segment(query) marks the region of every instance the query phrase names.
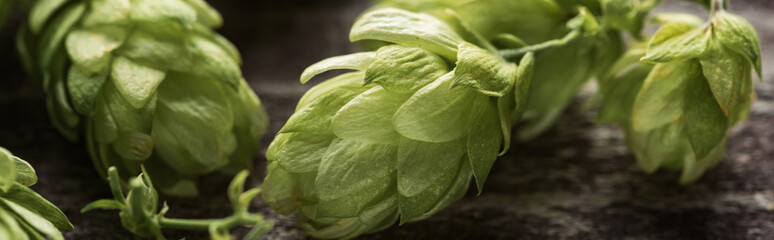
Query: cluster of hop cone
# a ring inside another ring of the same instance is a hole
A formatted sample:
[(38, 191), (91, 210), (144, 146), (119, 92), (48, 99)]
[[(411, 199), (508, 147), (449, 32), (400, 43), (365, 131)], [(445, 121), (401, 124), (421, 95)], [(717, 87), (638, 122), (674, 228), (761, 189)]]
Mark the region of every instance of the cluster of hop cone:
[[(694, 1), (706, 6), (711, 15), (708, 21), (683, 13), (648, 15), (661, 0), (606, 0), (602, 1), (518, 0), (460, 1), (444, 0), (383, 0), (361, 15), (352, 26), (349, 38), (369, 50), (330, 58), (309, 66), (300, 76), (302, 84), (330, 69), (352, 70), (326, 80), (311, 88), (298, 102), (296, 110), (265, 151), (269, 164), (262, 188), (243, 191), (244, 182), (269, 121), (264, 108), (242, 76), (240, 52), (214, 29), (223, 23), (219, 13), (202, 0), (39, 0), (26, 3), (30, 13), (17, 37), (18, 52), (30, 78), (46, 92), (49, 119), (65, 138), (85, 144), (98, 172), (108, 179), (115, 199), (96, 201), (83, 209), (119, 209), (123, 226), (138, 236), (162, 239), (162, 229), (208, 230), (213, 239), (230, 239), (229, 230), (239, 226), (253, 226), (246, 239), (259, 238), (272, 224), (247, 208), (258, 194), (280, 215), (296, 214), (298, 226), (317, 238), (348, 238), (429, 217), (463, 196), (473, 180), (480, 194), (496, 157), (507, 152), (513, 137), (525, 142), (551, 127), (578, 90), (593, 78), (599, 86), (599, 123), (617, 123), (625, 133), (627, 142), (642, 169), (650, 173), (662, 167), (683, 171), (679, 183), (690, 183), (722, 159), (729, 129), (746, 118), (754, 98), (752, 72), (761, 73), (760, 45), (754, 29), (747, 21), (726, 11), (726, 1)], [(13, 202), (36, 174), (29, 165), (0, 148), (0, 219), (15, 223), (0, 229), (0, 239), (61, 238), (60, 231), (73, 228), (59, 210), (34, 192), (24, 190), (45, 204), (19, 206)], [(237, 174), (228, 191), (235, 215), (221, 219), (175, 219), (165, 217), (166, 203), (160, 208), (158, 192), (166, 196), (197, 197), (200, 177), (211, 173)], [(662, 26), (653, 35), (643, 35), (643, 27), (648, 21)], [(0, 17), (8, 13), (13, 0), (0, 2)], [(50, 224), (38, 229), (27, 216), (35, 216)]]

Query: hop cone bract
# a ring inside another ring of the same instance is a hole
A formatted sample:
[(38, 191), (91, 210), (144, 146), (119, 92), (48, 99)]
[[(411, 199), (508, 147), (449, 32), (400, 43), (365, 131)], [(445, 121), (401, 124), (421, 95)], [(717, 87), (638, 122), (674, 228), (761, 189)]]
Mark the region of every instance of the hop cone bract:
[(31, 75), (40, 81), (48, 96), (47, 105), (53, 125), (68, 139), (75, 140), (83, 135), (95, 166), (103, 176), (110, 166), (117, 166), (122, 176), (134, 176), (140, 173), (140, 164), (144, 164), (160, 191), (170, 195), (192, 196), (197, 194), (196, 182), (198, 176), (220, 169), (235, 171), (249, 167), (257, 148), (257, 141), (266, 126), (267, 118), (260, 102), (243, 79), (239, 66), (241, 59), (234, 46), (210, 29), (221, 24), (220, 14), (202, 0), (86, 0), (74, 1), (42, 0), (36, 2), (29, 16), (28, 28), (19, 35), (19, 50)]

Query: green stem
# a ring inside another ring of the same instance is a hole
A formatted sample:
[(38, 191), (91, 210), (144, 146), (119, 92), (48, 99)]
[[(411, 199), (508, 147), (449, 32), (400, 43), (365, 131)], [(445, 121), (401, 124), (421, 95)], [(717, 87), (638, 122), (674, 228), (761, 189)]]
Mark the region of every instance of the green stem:
[(237, 215), (222, 219), (182, 219), (168, 218), (162, 217), (159, 219), (159, 223), (162, 228), (168, 228), (186, 230), (200, 230), (207, 231), (211, 225), (216, 224), (222, 224), (225, 228), (229, 229), (234, 227), (246, 225), (253, 225), (259, 222), (264, 221), (261, 218), (245, 216)]
[(521, 48), (511, 49), (505, 49), (498, 52), (500, 56), (507, 60), (514, 60), (528, 52), (534, 52), (554, 47), (562, 46), (571, 41), (579, 37), (580, 33), (574, 29), (566, 35), (560, 39), (555, 39), (544, 42), (537, 44), (526, 46)]
[(721, 11), (725, 11), (725, 10), (727, 6), (727, 1), (725, 0), (712, 0), (711, 5), (711, 15), (714, 15), (716, 12)]

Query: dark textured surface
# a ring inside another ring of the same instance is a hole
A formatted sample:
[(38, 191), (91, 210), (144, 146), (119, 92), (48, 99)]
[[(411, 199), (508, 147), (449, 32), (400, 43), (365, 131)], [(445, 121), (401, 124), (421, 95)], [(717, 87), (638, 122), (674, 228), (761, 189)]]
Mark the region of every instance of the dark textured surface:
[[(678, 173), (661, 171), (650, 176), (635, 167), (633, 156), (627, 151), (620, 132), (612, 125), (593, 125), (594, 112), (580, 109), (582, 97), (566, 113), (555, 127), (534, 141), (514, 144), (509, 153), (496, 162), (483, 194), (477, 197), (472, 189), (465, 198), (425, 221), (393, 227), (377, 234), (367, 235), (362, 239), (631, 239), (774, 239), (774, 98), (774, 69), (770, 63), (774, 61), (774, 4), (767, 0), (732, 1), (732, 11), (750, 20), (759, 32), (764, 51), (764, 81), (756, 86), (758, 98), (749, 121), (733, 130), (724, 161), (694, 184), (685, 187), (677, 184)], [(248, 1), (211, 1), (225, 15), (226, 24), (220, 31), (238, 46), (243, 54), (245, 76), (262, 99), (272, 118), (270, 130), (263, 140), (264, 147), (293, 111), (295, 103), (309, 86), (298, 85), (298, 76), (305, 67), (325, 57), (358, 51), (346, 38), (349, 27), (358, 14), (367, 7), (367, 1), (270, 1), (257, 7), (245, 5)], [(77, 228), (65, 234), (68, 239), (133, 239), (122, 227), (115, 212), (99, 211), (82, 214), (78, 210), (92, 200), (109, 197), (108, 187), (96, 174), (82, 145), (67, 142), (49, 125), (42, 93), (26, 79), (13, 52), (13, 34), (22, 16), (17, 14), (0, 34), (0, 73), (0, 144), (33, 164), (41, 180), (33, 188), (62, 208)], [(213, 176), (208, 178), (203, 190), (205, 197), (193, 200), (169, 199), (173, 216), (206, 218), (228, 215), (230, 207), (223, 188), (229, 181), (228, 177)], [(306, 235), (294, 226), (292, 217), (276, 216), (262, 201), (255, 201), (255, 209), (274, 221), (276, 226), (265, 239), (303, 239)], [(702, 11), (687, 3), (670, 1), (658, 11)], [(259, 165), (250, 181), (253, 186), (260, 184), (265, 158), (255, 157)], [(169, 232), (168, 237), (206, 238), (205, 234)]]

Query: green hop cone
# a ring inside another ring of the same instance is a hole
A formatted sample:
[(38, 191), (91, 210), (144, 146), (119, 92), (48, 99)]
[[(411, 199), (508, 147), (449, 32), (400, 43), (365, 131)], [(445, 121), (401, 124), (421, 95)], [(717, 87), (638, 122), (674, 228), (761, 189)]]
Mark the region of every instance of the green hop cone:
[(220, 169), (230, 173), (250, 167), (258, 146), (258, 139), (265, 129), (268, 120), (259, 100), (243, 79), (239, 66), (241, 59), (234, 46), (210, 29), (220, 25), (222, 20), (218, 12), (201, 0), (84, 0), (76, 1), (40, 0), (34, 5), (29, 16), (28, 28), (19, 35), (19, 50), (32, 77), (40, 80), (48, 96), (47, 105), (52, 123), (68, 139), (75, 140), (83, 136), (98, 172), (105, 175), (109, 166), (117, 166), (122, 177), (140, 174), (140, 165), (144, 164), (162, 193), (180, 196), (196, 196), (197, 177)]
[[(753, 90), (752, 69), (761, 74), (760, 46), (754, 29), (746, 20), (721, 10), (713, 14), (710, 24), (702, 26), (701, 21), (696, 17), (664, 18), (671, 21), (662, 26), (651, 39), (645, 52), (643, 47), (634, 49), (618, 62), (606, 79), (600, 83), (605, 102), (600, 111), (600, 122), (617, 122), (625, 131), (628, 144), (637, 158), (639, 164), (646, 172), (653, 172), (662, 166), (671, 169), (682, 169), (681, 183), (690, 183), (699, 178), (703, 172), (717, 164), (723, 157), (729, 129), (747, 118), (754, 95)], [(637, 62), (640, 57), (644, 63)]]
[(299, 225), (312, 236), (320, 238), (349, 238), (387, 228), (399, 218), (401, 224), (426, 218), (463, 196), (473, 175), (480, 191), (498, 154), (507, 151), (512, 126), (519, 117), (524, 105), (532, 67), (532, 53), (525, 55), (518, 66), (501, 58), (497, 54), (466, 41), (446, 23), (430, 15), (389, 8), (380, 8), (363, 15), (353, 26), (349, 36), (352, 41), (370, 40), (388, 43), (374, 51), (357, 53), (326, 59), (307, 68), (301, 76), (302, 83), (323, 72), (333, 69), (356, 70), (329, 79), (310, 89), (299, 102), (295, 112), (270, 145), (267, 154), (269, 165), (263, 187), (263, 197), (275, 211), (286, 215), (296, 212)]
[(474, 1), (441, 0), (382, 0), (383, 5), (396, 7), (438, 15), (448, 8), (456, 11), (472, 30), (481, 33), (481, 37), (493, 43), (496, 48), (506, 51), (512, 48), (514, 53), (524, 53), (523, 49), (541, 46), (550, 46), (535, 52), (535, 61), (534, 80), (531, 85), (522, 124), (519, 129), (518, 136), (520, 140), (528, 140), (537, 136), (552, 126), (579, 90), (591, 79), (604, 73), (624, 51), (625, 47), (620, 31), (627, 31), (639, 34), (644, 16), (660, 1), (654, 0), (640, 0), (636, 1), (622, 0), (592, 1), (534, 0), (510, 1), (506, 0)]
[(43, 239), (64, 240), (61, 231), (72, 230), (73, 226), (62, 212), (53, 204), (29, 188), (37, 182), (37, 177), (34, 169), (25, 161), (14, 156), (4, 148), (0, 147), (0, 239)]

